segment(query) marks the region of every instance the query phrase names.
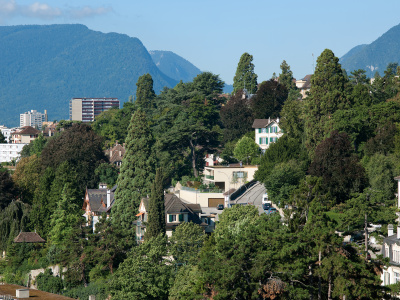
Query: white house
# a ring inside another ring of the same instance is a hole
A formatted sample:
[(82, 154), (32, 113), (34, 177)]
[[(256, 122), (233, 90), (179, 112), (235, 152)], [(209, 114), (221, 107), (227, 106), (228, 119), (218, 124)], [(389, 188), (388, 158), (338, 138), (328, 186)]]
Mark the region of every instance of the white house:
[(11, 135), (15, 130), (16, 132), (16, 128), (7, 128), (6, 126), (2, 125), (0, 125), (0, 130), (3, 135), (5, 138), (7, 143), (10, 143), (11, 141)]
[(283, 133), (279, 126), (279, 118), (275, 119), (269, 119), (255, 119), (252, 126), (255, 130), (255, 141), (259, 146), (263, 152), (269, 148), (270, 144), (276, 142), (283, 134)]
[(10, 162), (13, 160), (18, 160), (20, 157), (20, 153), (25, 145), (27, 145), (26, 143), (12, 144), (1, 144), (0, 142), (0, 163), (5, 162)]
[[(382, 284), (385, 285), (394, 284), (400, 281), (400, 223), (398, 219), (397, 232), (395, 235), (394, 230), (392, 223), (388, 225), (388, 236), (383, 240), (382, 249), (382, 254), (384, 258), (389, 258), (389, 266), (383, 269), (381, 276)], [(400, 209), (400, 176), (394, 178), (398, 183), (397, 205)]]

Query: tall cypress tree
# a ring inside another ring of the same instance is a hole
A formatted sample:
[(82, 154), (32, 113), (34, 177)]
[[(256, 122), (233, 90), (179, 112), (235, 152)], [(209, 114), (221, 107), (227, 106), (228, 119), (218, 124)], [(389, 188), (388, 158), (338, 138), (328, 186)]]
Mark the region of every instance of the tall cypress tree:
[(113, 207), (113, 220), (114, 224), (119, 225), (128, 230), (132, 228), (132, 224), (136, 217), (141, 198), (149, 194), (151, 190), (151, 184), (154, 179), (154, 173), (156, 161), (152, 153), (153, 140), (148, 122), (145, 113), (139, 109), (133, 115), (128, 130), (128, 134), (126, 140), (126, 151), (119, 174), (117, 182), (118, 187), (115, 194), (115, 203)]
[(163, 173), (161, 168), (158, 168), (156, 172), (155, 180), (152, 186), (151, 195), (149, 203), (148, 224), (147, 222), (145, 238), (147, 240), (153, 237), (157, 237), (160, 233), (165, 234), (166, 229), (165, 210), (164, 200), (163, 179)]
[(144, 108), (152, 108), (153, 106), (153, 101), (156, 95), (155, 94), (153, 87), (153, 80), (150, 74), (148, 73), (139, 77), (139, 78), (136, 84), (137, 88), (136, 93), (136, 102), (139, 107)]
[(254, 72), (253, 56), (245, 52), (241, 57), (239, 62), (237, 68), (235, 75), (233, 79), (233, 95), (239, 90), (245, 88), (250, 94), (254, 94), (257, 90), (257, 76)]
[(346, 79), (345, 79), (338, 59), (331, 50), (325, 49), (317, 60), (317, 66), (314, 74), (311, 79), (311, 83), (310, 96), (305, 99), (305, 121), (306, 145), (312, 157), (315, 147), (323, 140), (324, 140), (333, 129), (333, 120), (332, 116), (334, 112), (340, 109), (348, 108), (345, 90)]
[(280, 66), (282, 73), (279, 74), (279, 83), (280, 83), (285, 86), (288, 91), (289, 91), (296, 88), (296, 86), (293, 79), (293, 73), (290, 69), (290, 67), (284, 59)]

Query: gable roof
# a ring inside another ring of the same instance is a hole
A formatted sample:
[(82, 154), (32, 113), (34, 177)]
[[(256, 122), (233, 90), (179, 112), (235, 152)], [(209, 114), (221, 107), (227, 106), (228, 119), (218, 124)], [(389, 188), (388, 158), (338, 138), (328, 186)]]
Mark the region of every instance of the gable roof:
[(253, 123), (252, 128), (264, 128), (268, 126), (272, 123), (279, 123), (279, 120), (277, 119), (255, 119)]
[(37, 135), (41, 132), (40, 131), (30, 126), (25, 126), (20, 129), (20, 130), (13, 133), (11, 134), (14, 135)]
[(45, 241), (44, 239), (39, 236), (36, 232), (20, 232), (19, 234), (14, 240), (15, 243), (44, 243)]
[[(87, 189), (87, 196), (89, 203), (91, 212), (109, 212), (114, 203), (114, 192), (116, 189), (116, 184), (110, 191), (110, 205), (111, 206), (107, 207), (107, 189)], [(86, 195), (82, 210), (85, 210), (87, 204), (86, 199)]]

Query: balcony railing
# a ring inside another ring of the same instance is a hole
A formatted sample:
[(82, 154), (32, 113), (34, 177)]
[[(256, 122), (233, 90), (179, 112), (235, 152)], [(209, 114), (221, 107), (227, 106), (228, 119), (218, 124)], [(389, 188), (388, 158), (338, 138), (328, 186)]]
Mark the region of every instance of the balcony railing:
[(205, 175), (206, 179), (209, 179), (214, 180), (214, 176), (212, 175)]
[(224, 191), (220, 189), (198, 189), (187, 187), (182, 187), (182, 190), (191, 191), (191, 192), (206, 193), (221, 193)]

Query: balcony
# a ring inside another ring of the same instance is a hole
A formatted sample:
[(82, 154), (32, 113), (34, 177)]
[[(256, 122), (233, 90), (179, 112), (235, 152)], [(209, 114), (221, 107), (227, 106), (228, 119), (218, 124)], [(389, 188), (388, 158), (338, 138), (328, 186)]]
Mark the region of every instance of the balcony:
[(205, 175), (206, 180), (207, 179), (214, 180), (214, 176), (212, 175)]

